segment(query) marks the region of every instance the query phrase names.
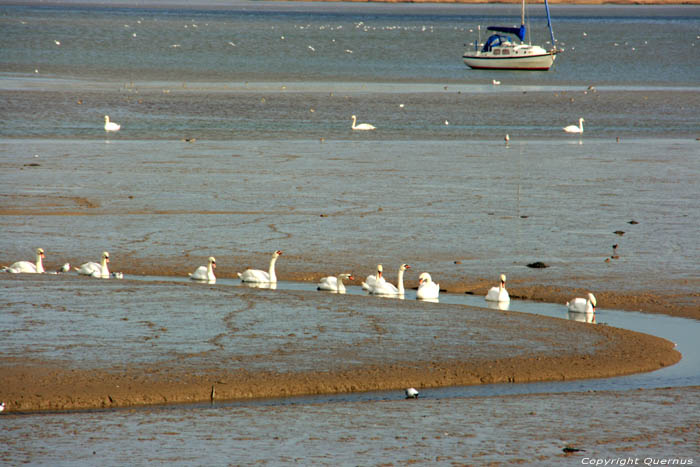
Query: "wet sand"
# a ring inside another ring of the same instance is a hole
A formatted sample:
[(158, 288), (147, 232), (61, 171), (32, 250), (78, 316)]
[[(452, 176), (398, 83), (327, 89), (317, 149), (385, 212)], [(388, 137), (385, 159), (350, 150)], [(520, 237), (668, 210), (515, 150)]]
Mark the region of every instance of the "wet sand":
[[(681, 357), (671, 342), (656, 337), (609, 327), (511, 312), (369, 297), (300, 292), (255, 290), (240, 287), (158, 283), (148, 285), (127, 280), (107, 282), (72, 276), (21, 277), (7, 274), (0, 279), (12, 303), (25, 293), (9, 291), (20, 287), (46, 294), (27, 309), (15, 303), (6, 309), (13, 318), (27, 320), (32, 332), (49, 332), (57, 328), (76, 329), (37, 342), (9, 343), (0, 362), (0, 391), (10, 411), (63, 410), (206, 401), (221, 400), (397, 389), (413, 386), (424, 388), (506, 382), (556, 381), (614, 376), (655, 370), (676, 363)], [(166, 307), (164, 315), (153, 309), (142, 315), (134, 311), (112, 312), (147, 297), (160, 302), (174, 296), (178, 301), (200, 301), (210, 307), (196, 318), (204, 321), (213, 334), (205, 339), (212, 350), (193, 348), (192, 337), (180, 337), (184, 323), (166, 320), (176, 311)], [(71, 297), (76, 293), (85, 298), (90, 316)], [(118, 341), (93, 335), (103, 328)], [(64, 311), (64, 299), (71, 309)], [(47, 352), (58, 357), (46, 359)]]

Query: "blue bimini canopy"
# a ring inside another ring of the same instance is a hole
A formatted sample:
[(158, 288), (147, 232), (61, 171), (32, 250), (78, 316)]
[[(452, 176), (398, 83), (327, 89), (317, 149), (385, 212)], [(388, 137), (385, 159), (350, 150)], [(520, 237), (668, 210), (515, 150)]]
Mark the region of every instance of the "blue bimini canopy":
[(506, 42), (512, 42), (510, 37), (497, 34), (495, 34), (490, 36), (484, 44), (483, 49), (482, 47), (482, 52), (486, 52), (491, 51), (492, 47), (496, 47), (501, 45)]
[(511, 27), (489, 26), (487, 30), (517, 35), (522, 42), (524, 39), (526, 34), (526, 30), (525, 26), (521, 24), (520, 28), (516, 27)]

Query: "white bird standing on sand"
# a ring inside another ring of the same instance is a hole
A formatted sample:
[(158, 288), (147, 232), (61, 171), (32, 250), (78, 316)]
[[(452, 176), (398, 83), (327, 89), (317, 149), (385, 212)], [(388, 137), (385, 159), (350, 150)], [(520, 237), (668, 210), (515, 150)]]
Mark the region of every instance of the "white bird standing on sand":
[(419, 286), (417, 292), (417, 299), (424, 300), (437, 299), (439, 296), (439, 284), (433, 282), (429, 273), (424, 272), (419, 275)]
[(583, 313), (591, 314), (595, 313), (596, 307), (596, 299), (592, 293), (588, 293), (587, 299), (581, 298), (573, 298), (570, 302), (566, 302), (566, 306), (570, 312)]
[(6, 406), (5, 407), (5, 402), (0, 402), (0, 412), (3, 412), (4, 411)]
[(405, 293), (403, 281), (404, 271), (411, 268), (408, 264), (402, 264), (398, 271), (397, 281), (398, 287), (384, 280), (375, 282), (375, 285), (369, 289), (369, 294), (388, 296), (398, 296), (402, 297)]
[(376, 127), (370, 124), (366, 123), (362, 123), (358, 125), (356, 123), (356, 119), (357, 121), (356, 115), (352, 115), (352, 122), (353, 120), (352, 126), (352, 130), (374, 130), (377, 128)]
[(42, 260), (45, 256), (43, 248), (36, 248), (36, 262), (34, 263), (27, 261), (20, 261), (13, 263), (11, 266), (2, 268), (2, 272), (17, 273), (45, 273)]
[(105, 251), (102, 254), (101, 263), (92, 262), (88, 262), (81, 265), (80, 268), (75, 268), (75, 269), (79, 275), (85, 275), (97, 278), (101, 278), (105, 279), (110, 278), (110, 273), (107, 264), (110, 260), (109, 257), (109, 253)]
[(346, 291), (345, 285), (343, 284), (343, 280), (353, 280), (354, 278), (350, 273), (344, 273), (337, 276), (338, 277), (332, 276), (323, 277), (318, 284), (317, 290), (323, 290), (327, 291), (336, 292), (343, 295)]
[(578, 126), (574, 125), (570, 125), (565, 127), (563, 127), (563, 131), (568, 132), (566, 133), (582, 134), (584, 130), (583, 127), (583, 122), (585, 121), (583, 118), (579, 118), (579, 124)]
[(278, 250), (273, 253), (269, 266), (269, 271), (267, 272), (260, 270), (248, 269), (242, 273), (236, 273), (242, 282), (263, 283), (276, 283), (277, 281), (275, 270), (275, 264), (279, 256), (282, 255), (282, 251)]
[(485, 297), (485, 301), (502, 302), (509, 302), (510, 300), (509, 295), (505, 287), (506, 281), (506, 275), (501, 273), (500, 278), (500, 283), (498, 287), (493, 287), (490, 289)]
[(194, 272), (189, 274), (190, 279), (198, 281), (205, 281), (211, 283), (216, 283), (216, 278), (213, 271), (216, 267), (216, 259), (213, 257), (208, 257), (208, 266), (199, 266)]
[(382, 275), (383, 273), (383, 267), (380, 263), (377, 267), (377, 275), (368, 275), (365, 280), (362, 284), (362, 290), (369, 290), (376, 285), (377, 282), (380, 282), (385, 280)]
[(105, 131), (110, 132), (110, 131), (115, 132), (120, 130), (121, 125), (114, 122), (111, 122), (109, 116), (105, 114), (105, 123), (104, 127)]
[(414, 399), (419, 397), (419, 391), (412, 387), (405, 389), (406, 399)]

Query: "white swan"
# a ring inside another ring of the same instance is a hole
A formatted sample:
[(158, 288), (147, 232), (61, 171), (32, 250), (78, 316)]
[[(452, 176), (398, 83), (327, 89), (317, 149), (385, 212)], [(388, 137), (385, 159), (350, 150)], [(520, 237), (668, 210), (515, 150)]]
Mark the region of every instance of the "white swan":
[(338, 277), (332, 276), (323, 277), (318, 284), (317, 290), (322, 290), (336, 292), (342, 294), (344, 294), (346, 291), (345, 285), (343, 284), (343, 280), (352, 280), (355, 278), (350, 274), (344, 273), (337, 276)]
[(356, 123), (356, 116), (352, 114), (352, 122), (353, 120), (352, 126), (352, 130), (374, 130), (377, 128), (376, 127), (370, 124), (366, 123), (362, 123), (358, 125)]
[(108, 269), (107, 263), (110, 261), (109, 257), (109, 253), (105, 251), (102, 254), (101, 263), (92, 262), (88, 262), (81, 265), (80, 268), (75, 268), (78, 274), (85, 275), (97, 278), (110, 278), (110, 273)]
[(19, 261), (14, 263), (10, 266), (2, 269), (3, 272), (16, 273), (45, 273), (42, 260), (45, 256), (43, 248), (36, 248), (36, 262), (34, 263), (27, 261)]
[(263, 283), (276, 283), (277, 281), (275, 270), (275, 263), (278, 257), (282, 255), (282, 251), (278, 250), (273, 253), (269, 266), (269, 273), (261, 270), (248, 269), (242, 273), (237, 273), (238, 277), (244, 282)]
[(368, 291), (378, 283), (384, 281), (383, 275), (383, 267), (380, 263), (377, 267), (377, 275), (368, 275), (365, 280), (361, 285), (363, 290), (368, 290)]
[(419, 391), (412, 387), (405, 389), (406, 399), (417, 398), (419, 397)]
[(505, 288), (506, 278), (506, 274), (500, 274), (500, 284), (497, 288), (495, 286), (490, 289), (484, 299), (488, 301), (499, 302), (509, 302), (510, 300), (508, 292)]
[(398, 287), (384, 280), (376, 282), (374, 286), (370, 288), (369, 292), (370, 294), (387, 296), (404, 296), (404, 286), (403, 281), (404, 271), (411, 268), (408, 264), (403, 264), (399, 267), (397, 281)]
[(199, 266), (194, 272), (189, 274), (190, 279), (198, 281), (205, 281), (211, 283), (216, 283), (216, 278), (213, 271), (216, 267), (216, 259), (213, 257), (208, 257), (208, 266)]
[(581, 298), (575, 298), (568, 302), (566, 304), (569, 312), (593, 314), (595, 313), (596, 305), (596, 299), (592, 293), (588, 293), (587, 299)]
[(109, 116), (105, 114), (105, 123), (104, 127), (105, 131), (109, 132), (111, 131), (115, 132), (120, 130), (121, 125), (114, 122), (111, 122)]
[(433, 282), (429, 273), (424, 272), (419, 275), (419, 286), (417, 292), (417, 299), (424, 300), (431, 300), (439, 298), (439, 284)]
[(584, 130), (583, 127), (583, 122), (586, 121), (582, 118), (579, 118), (579, 124), (578, 126), (574, 125), (570, 125), (562, 128), (565, 132), (570, 133), (582, 134)]

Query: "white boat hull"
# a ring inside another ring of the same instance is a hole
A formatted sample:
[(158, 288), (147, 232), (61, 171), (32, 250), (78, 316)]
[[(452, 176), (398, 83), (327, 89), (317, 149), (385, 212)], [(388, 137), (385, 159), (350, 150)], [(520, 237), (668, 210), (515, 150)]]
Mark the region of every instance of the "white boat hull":
[(504, 56), (495, 56), (489, 52), (476, 52), (474, 53), (465, 53), (463, 56), (464, 63), (472, 69), (489, 69), (512, 70), (549, 70), (553, 64), (556, 57), (555, 52), (548, 52), (543, 54), (502, 57)]

